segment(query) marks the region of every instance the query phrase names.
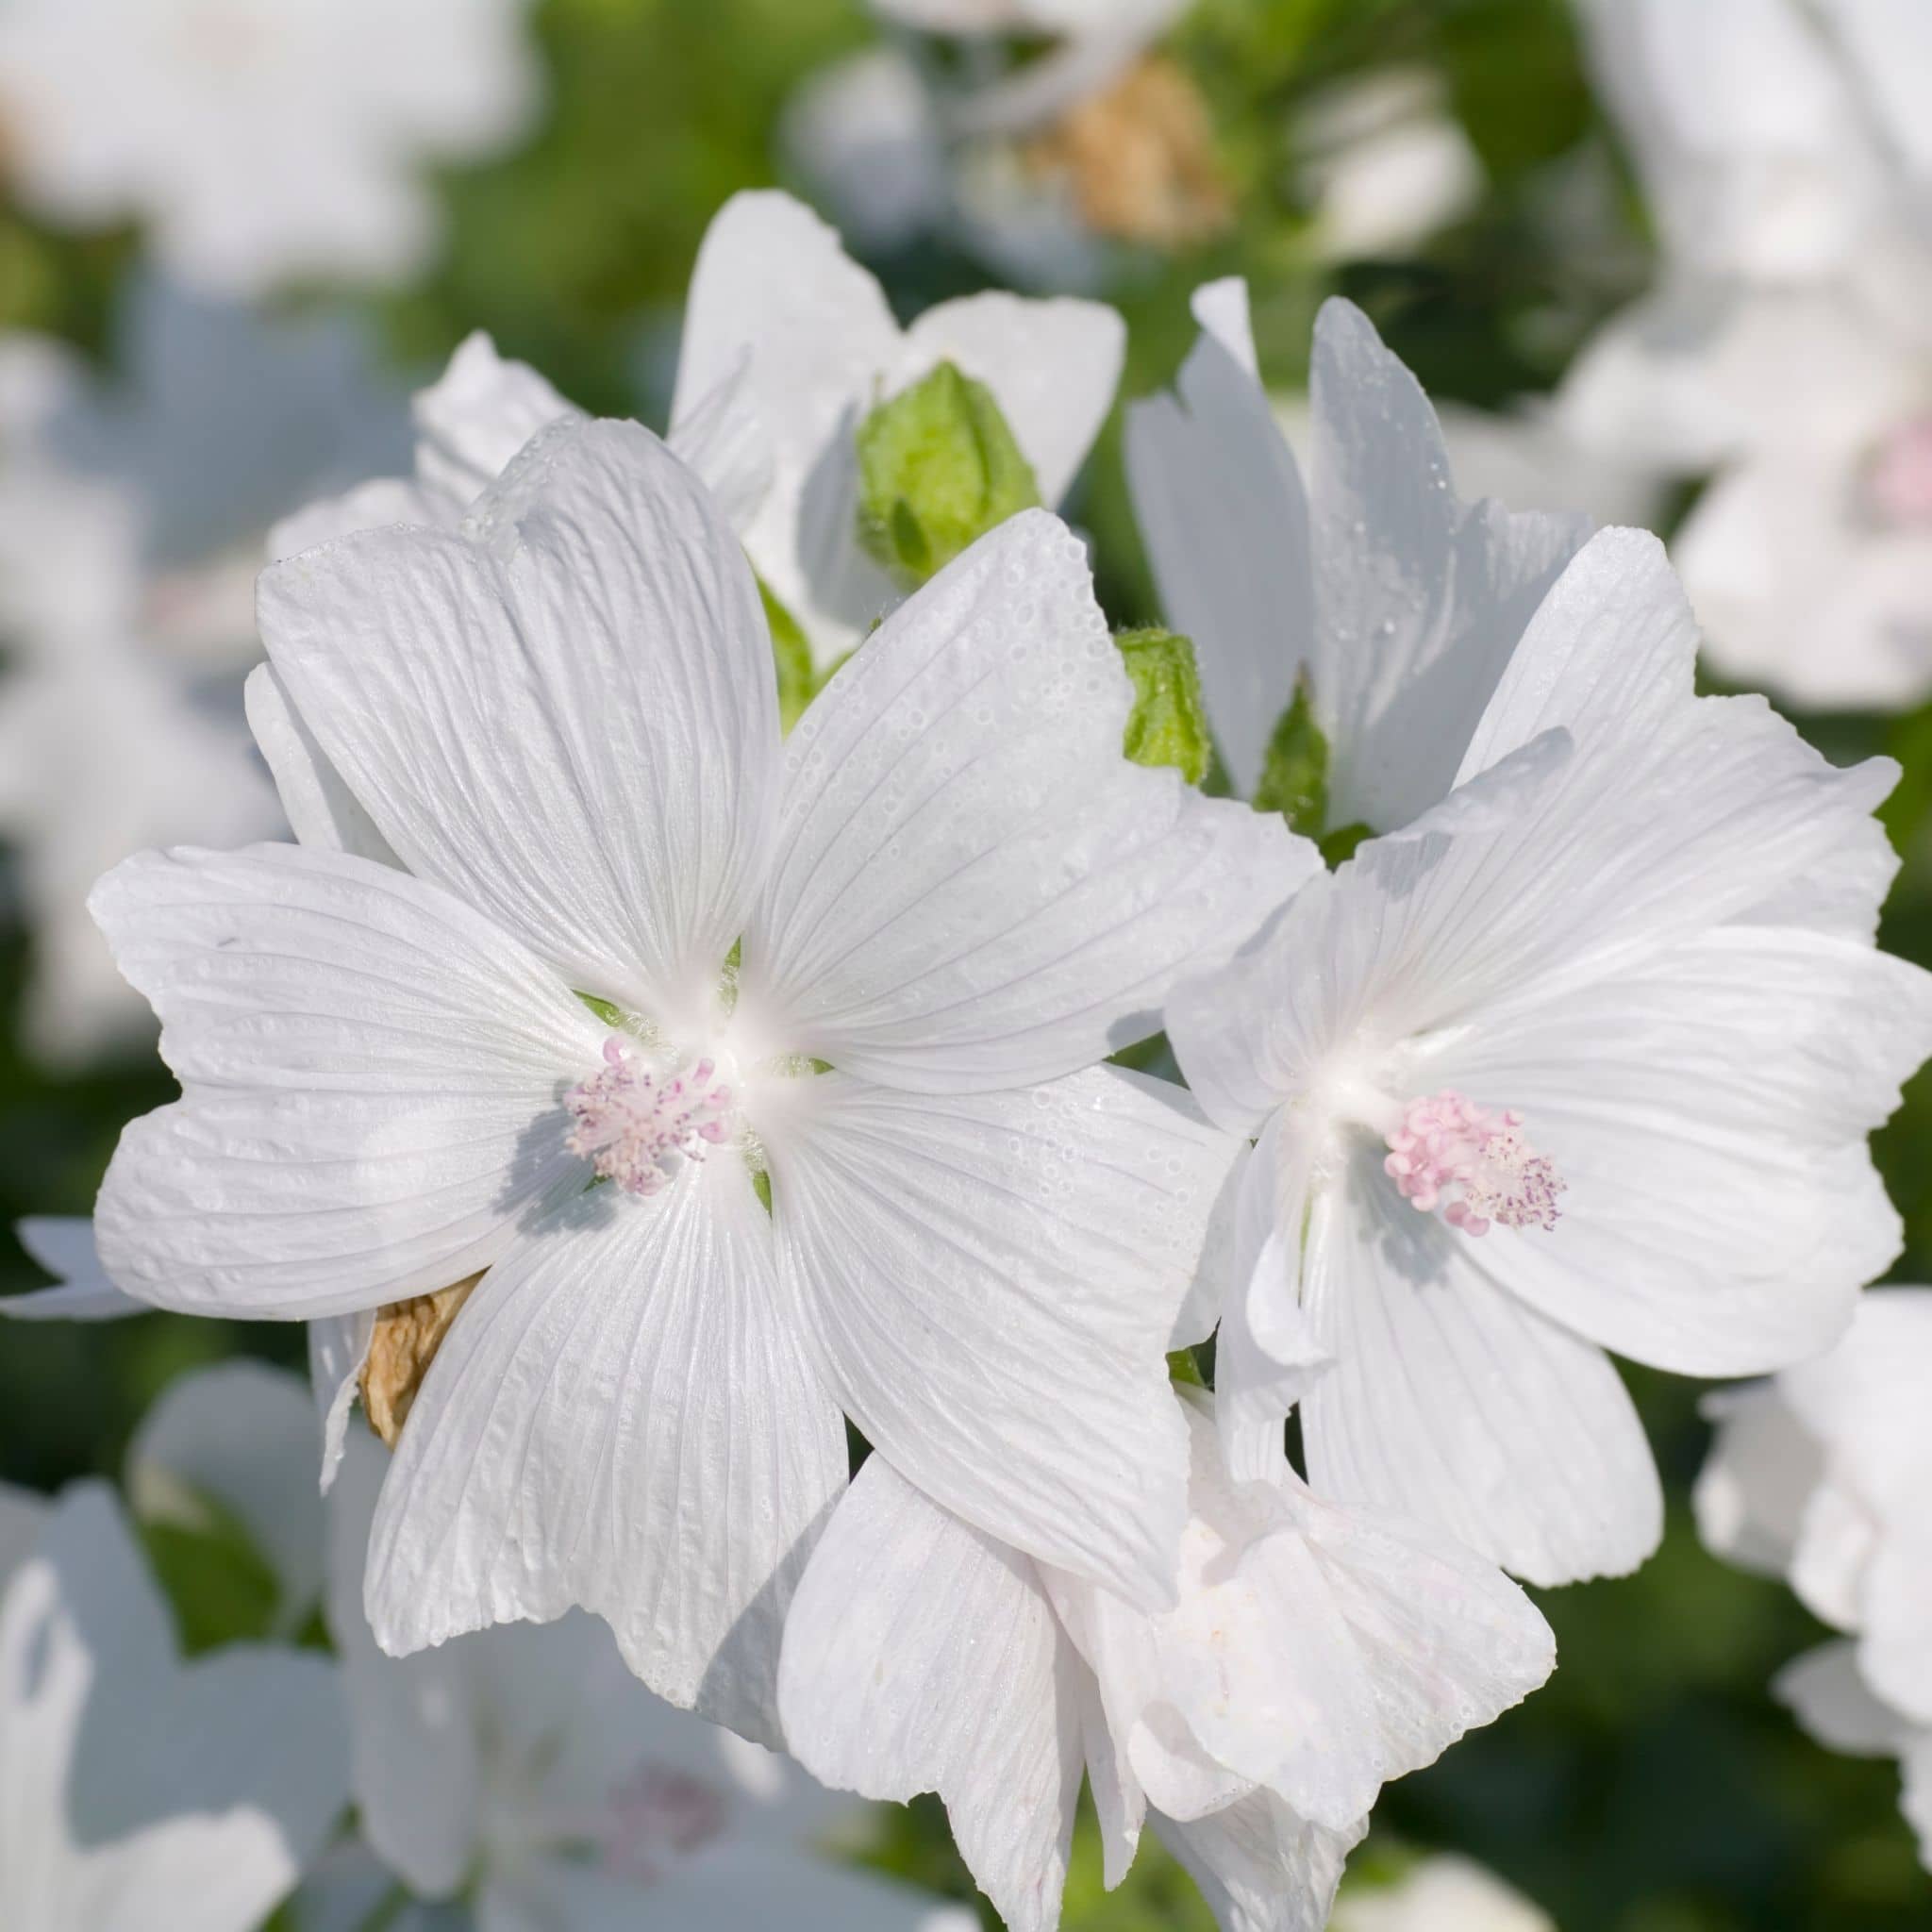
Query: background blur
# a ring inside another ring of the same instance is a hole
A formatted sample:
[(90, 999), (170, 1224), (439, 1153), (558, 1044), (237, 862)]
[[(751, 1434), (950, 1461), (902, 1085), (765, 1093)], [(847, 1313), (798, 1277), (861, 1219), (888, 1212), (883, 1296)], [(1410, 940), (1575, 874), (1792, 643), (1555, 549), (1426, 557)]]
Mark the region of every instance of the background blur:
[[(881, 28), (856, 0), (542, 0), (524, 24), (541, 92), (490, 156), (428, 172), (441, 234), (418, 266), (379, 279), (295, 274), (246, 297), (251, 317), (347, 330), (364, 355), (371, 456), (349, 475), (399, 467), (408, 446), (401, 399), (477, 326), (587, 408), (663, 424), (682, 293), (705, 224), (729, 192), (776, 181), (816, 200), (907, 314), (981, 285), (1071, 283), (1121, 308), (1132, 332), (1124, 399), (1165, 384), (1192, 339), (1189, 292), (1218, 275), (1249, 277), (1264, 375), (1288, 396), (1303, 378), (1314, 309), (1336, 291), (1357, 300), (1438, 400), (1497, 412), (1551, 391), (1591, 330), (1652, 282), (1657, 243), (1632, 173), (1591, 92), (1574, 22), (1559, 0), (1201, 0), (1163, 43), (1208, 118), (1189, 203), (1174, 219), (1084, 252), (992, 213), (981, 227), (924, 220), (906, 170), (865, 163), (859, 104), (841, 60), (881, 46)], [(1543, 1594), (1562, 1658), (1551, 1687), (1384, 1797), (1374, 1845), (1461, 1849), (1533, 1896), (1569, 1932), (1882, 1931), (1932, 1925), (1932, 1891), (1897, 1809), (1895, 1767), (1838, 1757), (1809, 1744), (1765, 1690), (1775, 1670), (1821, 1634), (1783, 1587), (1730, 1572), (1698, 1547), (1685, 1500), (1707, 1441), (1696, 1386), (1628, 1369), (1672, 1490), (1665, 1548), (1637, 1577)], [(127, 751), (59, 739), (69, 791), (11, 813), (0, 925), (0, 1225), (26, 1213), (85, 1213), (122, 1123), (174, 1092), (141, 1033), (39, 1018), (29, 991), (60, 875), (42, 863), (69, 815), (114, 834), (117, 798), (150, 739), (138, 716)], [(75, 231), (8, 192), (8, 124), (0, 107), (0, 326), (70, 343), (103, 395), (167, 383), (139, 483), (164, 505), (199, 500), (237, 463), (259, 398), (198, 391), (130, 325), (150, 259), (135, 224)], [(186, 1366), (241, 1351), (300, 1366), (300, 1332), (150, 1316), (122, 1324), (9, 1326), (0, 1336), (0, 1477), (47, 1490), (80, 1473), (117, 1474), (130, 1427), (158, 1391)], [(1886, 944), (1932, 965), (1932, 706), (1911, 713), (1795, 719), (1834, 760), (1888, 751), (1907, 768), (1887, 822), (1907, 864), (1887, 913)], [(1121, 625), (1158, 617), (1127, 508), (1115, 424), (1069, 509), (1094, 535), (1103, 596)], [(1091, 1842), (1069, 1895), (1069, 1928), (1208, 1928), (1206, 1910), (1149, 1841), (1126, 1890), (1106, 1898)], [(1877, 1151), (1909, 1233), (1897, 1279), (1932, 1279), (1932, 1082), (1922, 1079)], [(936, 1810), (902, 1818), (880, 1860), (935, 1888), (971, 1896)], [(211, 717), (235, 717), (224, 661), (198, 659), (188, 680)], [(1466, 494), (1513, 487), (1507, 465), (1491, 478), (1479, 441), (1456, 449)], [(119, 661), (97, 668), (100, 730), (117, 729)], [(1, 1232), (7, 1292), (44, 1278)], [(0, 689), (33, 673), (24, 642), (8, 632)], [(1379, 133), (1385, 178), (1340, 174)], [(1666, 535), (1693, 501), (1686, 489), (1650, 510)], [(1544, 467), (1517, 495), (1562, 495)], [(21, 778), (0, 771), (0, 810)]]

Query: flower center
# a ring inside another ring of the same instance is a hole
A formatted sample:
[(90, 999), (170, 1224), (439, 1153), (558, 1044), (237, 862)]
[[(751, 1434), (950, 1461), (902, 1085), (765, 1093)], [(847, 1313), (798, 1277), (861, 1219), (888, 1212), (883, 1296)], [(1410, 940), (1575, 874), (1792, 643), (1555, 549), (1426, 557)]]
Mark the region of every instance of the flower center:
[(698, 1777), (667, 1766), (645, 1762), (613, 1790), (603, 1839), (603, 1861), (608, 1872), (645, 1885), (658, 1879), (668, 1859), (689, 1855), (722, 1835), (729, 1820), (726, 1795)]
[(1385, 1172), (1420, 1212), (1441, 1208), (1445, 1222), (1474, 1238), (1486, 1234), (1493, 1223), (1515, 1229), (1534, 1225), (1552, 1230), (1560, 1215), (1555, 1200), (1567, 1187), (1550, 1161), (1524, 1141), (1518, 1113), (1485, 1109), (1451, 1089), (1408, 1102), (1398, 1123), (1386, 1136)]
[(1867, 480), (1870, 502), (1879, 519), (1890, 525), (1932, 526), (1932, 411), (1907, 421), (1882, 442), (1873, 459)]
[(708, 1055), (681, 1070), (640, 1052), (633, 1041), (615, 1034), (605, 1041), (602, 1067), (569, 1091), (564, 1103), (575, 1123), (566, 1143), (570, 1151), (591, 1161), (597, 1174), (633, 1194), (650, 1197), (668, 1186), (687, 1162), (702, 1161), (709, 1148), (728, 1141), (734, 1130), (733, 1092)]

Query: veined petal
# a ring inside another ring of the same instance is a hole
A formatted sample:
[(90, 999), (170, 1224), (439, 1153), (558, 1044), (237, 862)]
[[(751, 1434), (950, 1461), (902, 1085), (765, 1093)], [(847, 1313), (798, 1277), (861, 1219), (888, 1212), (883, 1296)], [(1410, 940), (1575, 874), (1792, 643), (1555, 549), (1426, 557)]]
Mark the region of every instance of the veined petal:
[[(1245, 284), (1236, 282), (1196, 291), (1193, 307), (1204, 331), (1179, 374), (1175, 393), (1135, 403), (1128, 409), (1124, 449), (1135, 509), (1170, 624), (1192, 640), (1217, 745), (1241, 793), (1251, 794), (1261, 774), (1274, 728), (1291, 699), (1297, 671), (1310, 662), (1316, 647), (1308, 507), (1299, 472), (1253, 363)], [(1215, 291), (1229, 290), (1239, 306), (1235, 340), (1208, 325)]]
[(1932, 976), (1864, 944), (1795, 929), (1724, 925), (1595, 984), (1489, 1007), (1482, 1029), (1432, 1054), (1418, 1087), (1507, 1097), (1567, 1184), (1560, 1224), (1545, 1237), (1504, 1236), (1474, 1248), (1473, 1265), (1543, 1312), (1623, 1355), (1682, 1373), (1726, 1375), (1766, 1371), (1822, 1353), (1850, 1323), (1860, 1286), (1884, 1272), (1899, 1249), (1900, 1227), (1865, 1153), (1865, 1137), (1899, 1105), (1901, 1084), (1932, 1051)]
[(908, 1091), (955, 1091), (1014, 1086), (1074, 1071), (1154, 1030), (1174, 978), (1227, 956), (1320, 862), (1275, 817), (1195, 794), (1174, 772), (1131, 765), (1121, 751), (1131, 690), (1092, 594), (1083, 546), (1052, 516), (1031, 511), (1004, 524), (925, 586), (844, 666), (791, 735), (776, 862), (744, 945), (743, 989), (787, 1046)]
[(1185, 1824), (1155, 1811), (1151, 1819), (1158, 1838), (1195, 1880), (1224, 1932), (1323, 1932), (1328, 1922), (1348, 1854), (1368, 1832), (1367, 1817), (1342, 1832), (1325, 1829), (1302, 1819), (1271, 1791), (1258, 1791), (1221, 1810)]
[(1185, 1511), (1185, 1451), (1164, 1366), (1164, 1348), (1238, 1143), (1209, 1129), (1181, 1090), (1104, 1068), (1034, 1089), (952, 1100), (908, 1096), (838, 1075), (819, 1076), (798, 1099), (798, 1117), (767, 1130), (781, 1261), (842, 1405), (870, 1441), (941, 1505), (1020, 1549), (1148, 1602), (1171, 1596), (1174, 1555)]
[(1035, 476), (1042, 504), (1057, 507), (1067, 493), (1111, 407), (1124, 357), (1126, 331), (1119, 313), (1103, 304), (1071, 298), (1031, 299), (995, 291), (937, 305), (917, 318), (908, 331), (897, 389), (945, 360), (991, 389)]
[(484, 1276), (447, 1335), (405, 1426), (371, 1540), (366, 1602), (380, 1642), (398, 1656), (498, 1622), (552, 1619), (577, 1604), (607, 1619), (634, 1672), (658, 1694), (766, 1742), (779, 1741), (773, 1703), (779, 1629), (810, 1543), (845, 1483), (845, 1447), (839, 1414), (777, 1291), (768, 1221), (742, 1163), (724, 1156), (689, 1168), (664, 1195), (640, 1201), (602, 1188), (565, 1208)]
[(327, 758), (291, 703), (285, 684), (272, 664), (262, 663), (250, 672), (243, 690), (247, 723), (273, 777), (284, 811), (298, 842), (313, 849), (346, 852), (400, 869), (400, 863), (383, 835)]
[(272, 659), (307, 727), (396, 853), (416, 874), (445, 886), (550, 959), (575, 986), (663, 1018), (683, 1019), (708, 1000), (755, 893), (766, 853), (779, 737), (769, 637), (751, 570), (710, 494), (653, 436), (634, 425), (559, 423), (538, 438), (475, 506), (464, 532), (400, 528), (363, 532), (274, 566), (262, 576), (258, 608)]
[(874, 1455), (861, 1470), (822, 1539), (792, 1603), (780, 1670), (780, 1707), (790, 1746), (809, 1771), (830, 1785), (879, 1799), (906, 1800), (931, 1790), (944, 1799), (956, 1841), (975, 1879), (1013, 1932), (1050, 1932), (1058, 1924), (1081, 1772), (1078, 1659), (1062, 1635), (1030, 1560), (945, 1512)]
[(768, 437), (753, 398), (750, 355), (747, 351), (736, 368), (725, 374), (672, 423), (667, 438), (668, 447), (703, 480), (734, 529), (744, 532), (754, 524), (773, 482), (773, 460)]
[(565, 1150), (561, 1088), (597, 1061), (604, 1031), (568, 989), (506, 933), (433, 886), (358, 858), (293, 847), (259, 846), (233, 854), (147, 855), (126, 861), (97, 887), (92, 905), (127, 974), (163, 1020), (163, 1049), (185, 1095), (125, 1129), (96, 1207), (101, 1257), (114, 1279), (148, 1302), (192, 1312), (305, 1318), (352, 1311), (446, 1287), (500, 1254), (521, 1218), (585, 1185), (587, 1169)]
[(1305, 1253), (1303, 1299), (1310, 1323), (1337, 1364), (1307, 1395), (1301, 1407), (1310, 1479), (1318, 1495), (1375, 1506), (1437, 1526), (1514, 1574), (1541, 1586), (1629, 1572), (1655, 1549), (1661, 1533), (1661, 1498), (1655, 1464), (1631, 1401), (1606, 1356), (1492, 1285), (1470, 1254), (1471, 1240), (1396, 1198), (1375, 1160), (1365, 1155), (1317, 1195)]
[(1510, 512), (1492, 501), (1467, 508), (1455, 495), (1440, 425), (1420, 385), (1353, 304), (1331, 298), (1318, 316), (1311, 369), (1314, 597), (1319, 620), (1315, 687), (1333, 748), (1330, 822), (1394, 831), (1438, 802), (1451, 790), (1461, 752), (1530, 618), (1590, 533), (1586, 517)]
[(349, 1417), (374, 1338), (376, 1314), (372, 1308), (346, 1315), (318, 1318), (308, 1324), (308, 1352), (311, 1391), (321, 1433), (321, 1490), (325, 1495), (332, 1487), (343, 1456)]

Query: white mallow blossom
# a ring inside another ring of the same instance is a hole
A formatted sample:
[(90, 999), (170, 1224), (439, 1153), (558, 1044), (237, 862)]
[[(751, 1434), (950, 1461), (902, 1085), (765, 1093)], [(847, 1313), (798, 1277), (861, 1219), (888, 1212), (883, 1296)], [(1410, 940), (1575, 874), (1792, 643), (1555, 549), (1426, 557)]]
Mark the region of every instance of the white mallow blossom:
[(1661, 1507), (1653, 1458), (1607, 1349), (1681, 1374), (1730, 1374), (1774, 1368), (1827, 1346), (1850, 1319), (1857, 1291), (1896, 1254), (1900, 1231), (1864, 1144), (1932, 1045), (1932, 978), (1874, 949), (1877, 907), (1896, 864), (1871, 812), (1897, 775), (1888, 760), (1836, 772), (1758, 700), (1694, 697), (1695, 624), (1655, 539), (1611, 530), (1592, 539), (1537, 608), (1475, 719), (1453, 655), (1440, 662), (1435, 708), (1408, 729), (1433, 768), (1454, 747), (1438, 796), (1412, 795), (1417, 769), (1374, 768), (1410, 790), (1394, 830), (1303, 891), (1235, 961), (1174, 991), (1167, 1030), (1193, 1092), (1217, 1124), (1260, 1137), (1241, 1191), (1234, 1287), (1223, 1313), (1216, 1370), (1237, 1469), (1263, 1455), (1298, 1393), (1310, 1478), (1318, 1492), (1408, 1510), (1542, 1584), (1631, 1569), (1656, 1546)]
[(401, 399), (374, 370), (362, 334), (340, 322), (262, 322), (146, 279), (133, 288), (117, 336), (119, 380), (96, 383), (66, 347), (28, 334), (0, 338), (0, 623), (9, 658), (0, 676), (0, 828), (13, 844), (18, 894), (36, 945), (25, 1027), (31, 1044), (45, 1058), (75, 1062), (146, 1033), (147, 1017), (118, 974), (85, 910), (86, 891), (105, 868), (145, 845), (186, 839), (227, 842), (274, 833), (281, 816), (248, 747), (238, 701), (241, 670), (257, 656), (251, 592), (269, 520), (387, 461), (402, 442)]
[(858, 545), (857, 430), (873, 408), (947, 360), (991, 391), (1049, 508), (1065, 497), (1110, 408), (1124, 352), (1124, 327), (1115, 310), (1071, 299), (1034, 300), (995, 291), (938, 305), (902, 330), (874, 277), (845, 255), (835, 233), (800, 203), (775, 192), (736, 195), (715, 217), (702, 245), (691, 284), (672, 416), (677, 425), (741, 370), (748, 407), (768, 441), (772, 485), (743, 538), (759, 575), (804, 628), (822, 671), (852, 647), (900, 599), (897, 588)]
[(198, 1932), (252, 1932), (287, 1894), (333, 1827), (347, 1799), (347, 1743), (335, 1666), (313, 1653), (240, 1644), (182, 1663), (169, 1615), (109, 1491), (79, 1484), (45, 1509), (26, 1548), (8, 1510), (4, 1593), (0, 1593), (0, 1772), (8, 1798), (0, 1811), (0, 1922), (22, 1932), (131, 1932), (134, 1927), (194, 1925)]
[(1588, 342), (1563, 387), (1560, 420), (1585, 447), (1669, 474), (1715, 476), (1674, 539), (1674, 558), (1706, 626), (1711, 661), (1727, 675), (1811, 706), (1910, 706), (1932, 690), (1932, 147), (1923, 103), (1932, 83), (1932, 13), (1916, 0), (1736, 0), (1698, 7), (1669, 0), (1578, 0), (1599, 85), (1626, 139), (1663, 241), (1659, 284)]
[(1083, 1770), (1100, 1813), (1109, 1886), (1124, 1876), (1148, 1822), (1196, 1879), (1226, 1932), (1320, 1932), (1346, 1857), (1384, 1781), (1431, 1762), (1465, 1730), (1490, 1722), (1543, 1682), (1555, 1664), (1554, 1641), (1540, 1613), (1499, 1572), (1441, 1535), (1399, 1519), (1319, 1500), (1280, 1456), (1248, 1481), (1225, 1469), (1208, 1398), (1190, 1392), (1178, 1405), (1189, 1424), (1191, 1474), (1177, 1602), (1150, 1610), (1005, 1545), (930, 1501), (875, 1454), (859, 1473), (813, 1556), (791, 1608), (780, 1675), (780, 1704), (792, 1750), (825, 1782), (896, 1800), (937, 1790), (970, 1870), (1013, 1932), (1046, 1932), (1057, 1924)]
[(249, 297), (301, 276), (401, 277), (424, 263), (438, 235), (435, 205), (423, 175), (431, 165), (491, 155), (527, 126), (541, 86), (522, 0), (12, 0), (0, 13), (0, 119), (11, 184), (26, 206), (48, 222), (92, 229), (133, 218), (149, 225), (154, 252), (172, 275), (210, 292)]
[[(1012, 519), (924, 588), (866, 641), (780, 747), (771, 644), (752, 572), (711, 497), (636, 425), (564, 424), (544, 432), (473, 508), (461, 530), (392, 528), (350, 536), (270, 569), (261, 585), (263, 629), (292, 727), (271, 750), (287, 795), (310, 801), (301, 846), (146, 856), (110, 874), (94, 900), (125, 971), (157, 1006), (183, 1098), (125, 1131), (96, 1207), (101, 1260), (125, 1291), (190, 1312), (333, 1319), (480, 1278), (446, 1333), (403, 1431), (372, 1541), (368, 1607), (384, 1647), (403, 1653), (489, 1624), (597, 1609), (652, 1688), (767, 1738), (776, 1633), (792, 1580), (846, 1477), (841, 1411), (948, 1507), (1036, 1555), (1151, 1600), (1167, 1591), (1185, 1505), (1178, 1421), (1162, 1411), (1160, 1297), (1190, 1278), (1235, 1148), (1177, 1091), (1092, 1063), (1154, 1028), (1174, 976), (1232, 951), (1314, 863), (1280, 825), (1121, 756), (1130, 692), (1074, 537), (1041, 511)], [(408, 870), (361, 856), (373, 837)]]
[(1922, 1861), (1932, 1868), (1932, 1530), (1924, 1505), (1932, 1472), (1932, 1416), (1924, 1398), (1932, 1374), (1932, 1289), (1878, 1289), (1862, 1296), (1853, 1326), (1835, 1348), (1764, 1383), (1713, 1394), (1706, 1404), (1719, 1433), (1693, 1496), (1699, 1529), (1707, 1547), (1744, 1568), (1786, 1578), (1808, 1609), (1844, 1636), (1798, 1658), (1778, 1679), (1777, 1691), (1817, 1740), (1840, 1752), (1898, 1757), (1905, 1776), (1904, 1811), (1918, 1836)]
[(1331, 1922), (1330, 1932), (1557, 1932), (1553, 1923), (1544, 1913), (1476, 1863), (1450, 1853), (1428, 1856), (1393, 1885), (1371, 1890), (1345, 1892)]

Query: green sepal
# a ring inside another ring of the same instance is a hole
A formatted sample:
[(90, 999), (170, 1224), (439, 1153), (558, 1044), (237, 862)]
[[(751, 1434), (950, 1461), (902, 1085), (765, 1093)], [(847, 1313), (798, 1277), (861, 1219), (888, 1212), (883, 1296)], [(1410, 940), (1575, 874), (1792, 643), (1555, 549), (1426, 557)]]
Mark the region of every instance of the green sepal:
[(1280, 812), (1295, 833), (1319, 840), (1325, 829), (1328, 802), (1329, 747), (1314, 714), (1311, 684), (1305, 670), (1298, 678), (1292, 700), (1276, 724), (1268, 747), (1263, 771), (1252, 801), (1257, 810)]
[(234, 1641), (259, 1641), (273, 1634), (280, 1603), (280, 1579), (239, 1518), (207, 1492), (169, 1483), (170, 1514), (138, 1520), (138, 1531), (156, 1579), (174, 1612), (183, 1652), (192, 1657)]
[(1170, 766), (1181, 772), (1188, 783), (1198, 787), (1208, 775), (1213, 754), (1193, 647), (1190, 639), (1159, 627), (1120, 633), (1115, 640), (1134, 691), (1134, 703), (1124, 736), (1124, 756), (1144, 766)]
[(582, 1004), (606, 1024), (615, 1030), (623, 1030), (625, 1024), (625, 1016), (622, 1009), (612, 1003), (598, 996), (579, 991), (576, 996)]
[(818, 689), (809, 643), (798, 621), (760, 576), (758, 588), (773, 642), (781, 729), (788, 734), (811, 702)]
[(1171, 1382), (1178, 1385), (1203, 1388), (1207, 1386), (1199, 1365), (1191, 1349), (1185, 1348), (1168, 1353), (1167, 1365)]
[(1037, 480), (990, 390), (945, 361), (924, 378), (873, 409), (857, 433), (859, 472), (858, 541), (868, 554), (905, 589), (916, 589), (982, 536), (1016, 513), (1041, 503)]
[(1331, 870), (1351, 858), (1360, 844), (1374, 837), (1374, 828), (1365, 823), (1356, 822), (1326, 834), (1318, 841), (1318, 847), (1324, 862)]

